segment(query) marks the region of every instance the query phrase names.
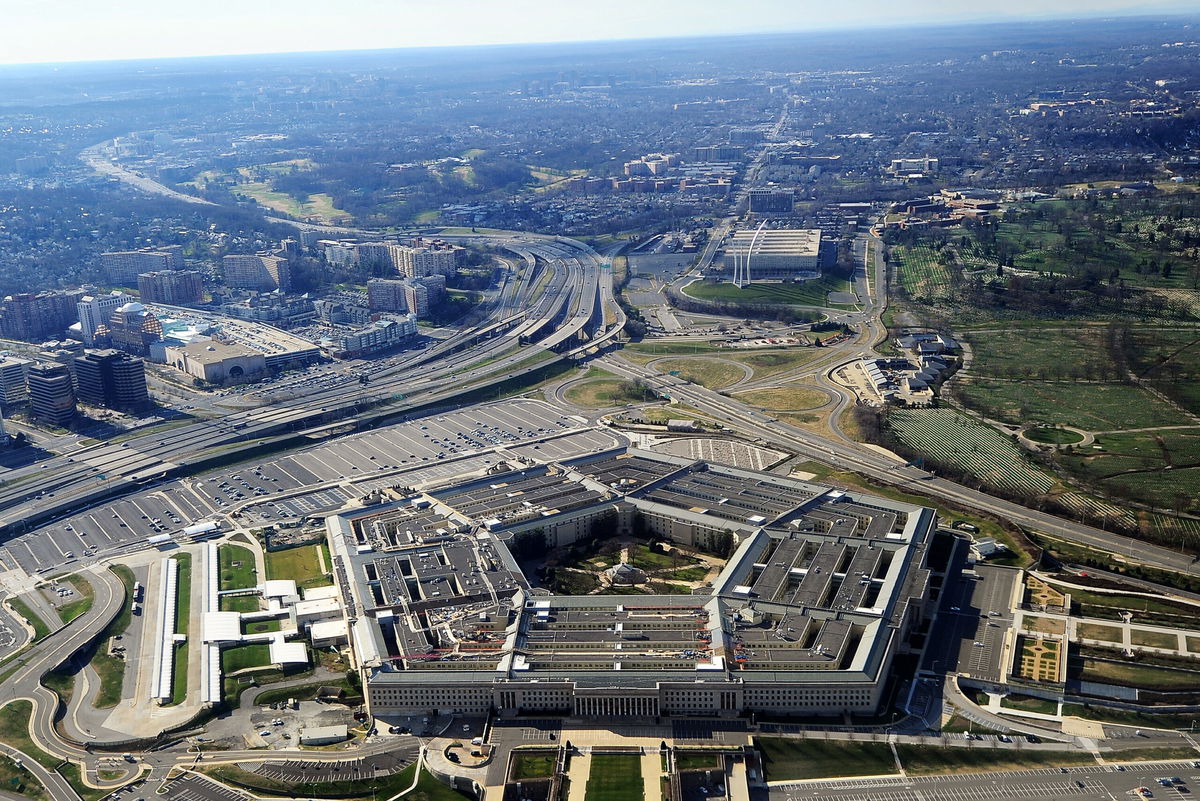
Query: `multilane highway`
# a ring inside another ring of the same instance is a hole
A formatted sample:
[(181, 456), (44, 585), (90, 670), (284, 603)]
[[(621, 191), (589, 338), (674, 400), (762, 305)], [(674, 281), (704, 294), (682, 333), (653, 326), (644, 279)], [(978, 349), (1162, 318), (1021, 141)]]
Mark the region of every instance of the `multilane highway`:
[[(450, 399), (464, 391), (508, 379), (545, 365), (529, 362), (537, 355), (571, 350), (577, 342), (587, 347), (592, 332), (605, 328), (601, 297), (611, 300), (611, 280), (594, 250), (573, 240), (503, 237), (497, 244), (519, 247), (523, 258), (547, 271), (548, 278), (533, 297), (533, 286), (528, 280), (508, 291), (485, 324), (462, 332), (373, 376), (364, 387), (355, 376), (346, 376), (343, 382), (302, 397), (290, 399), (118, 443), (102, 443), (10, 473), (0, 493), (0, 530), (14, 531), (147, 481), (182, 471), (218, 449), (316, 428), (344, 418), (360, 416), (367, 409), (384, 404), (393, 412)], [(508, 312), (524, 306), (519, 314), (508, 314), (495, 325), (495, 312)], [(602, 334), (602, 342), (610, 341), (619, 328), (615, 326)], [(527, 269), (527, 279), (543, 275), (536, 269)]]

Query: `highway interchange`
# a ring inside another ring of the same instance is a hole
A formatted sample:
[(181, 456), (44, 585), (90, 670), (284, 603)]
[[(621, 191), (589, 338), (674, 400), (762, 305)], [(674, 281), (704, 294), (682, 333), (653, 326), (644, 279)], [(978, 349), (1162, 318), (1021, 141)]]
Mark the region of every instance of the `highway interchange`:
[[(100, 781), (97, 768), (119, 769), (62, 734), (53, 724), (58, 698), (39, 683), (40, 676), (84, 647), (118, 611), (124, 594), (113, 574), (95, 566), (100, 557), (144, 546), (145, 538), (210, 515), (243, 510), (265, 522), (273, 514), (317, 512), (320, 506), (278, 508), (288, 490), (328, 491), (327, 503), (334, 506), (348, 497), (341, 487), (347, 473), (291, 477), (294, 483), (270, 472), (273, 461), (234, 491), (202, 491), (202, 480), (188, 478), (220, 457), (258, 446), (293, 446), (300, 436), (320, 437), (440, 404), (449, 405), (466, 392), (497, 386), (564, 358), (589, 359), (615, 374), (642, 381), (667, 397), (805, 457), (988, 514), (1074, 542), (1122, 552), (1148, 564), (1189, 573), (1197, 569), (1188, 556), (1035, 511), (937, 477), (841, 436), (824, 437), (785, 423), (720, 393), (616, 358), (610, 352), (626, 319), (614, 298), (609, 256), (571, 239), (511, 234), (486, 238), (512, 254), (524, 275), (507, 279), (481, 322), (423, 350), (406, 353), (362, 382), (357, 375), (342, 375), (306, 395), (296, 395), (297, 385), (274, 387), (263, 393), (264, 405), (158, 432), (81, 448), (69, 454), (12, 471), (0, 491), (0, 522), (10, 542), (0, 552), (0, 564), (33, 572), (87, 567), (86, 578), (96, 589), (96, 598), (89, 612), (25, 650), (7, 666), (0, 702), (26, 698), (34, 704), (30, 730), (35, 743), (52, 756), (86, 766), (89, 782), (115, 788), (134, 774)], [(833, 348), (824, 361), (832, 365), (858, 358), (885, 334), (878, 318), (884, 303), (881, 250), (875, 242), (874, 260), (856, 281), (863, 310), (850, 318), (860, 335)], [(157, 771), (195, 758), (175, 751), (146, 753), (142, 762)], [(58, 774), (39, 768), (37, 772), (56, 800), (78, 798)], [(382, 480), (407, 467), (394, 460), (374, 466)], [(221, 759), (262, 760), (262, 751), (224, 752)], [(840, 410), (852, 401), (826, 380), (821, 385), (837, 394)], [(1057, 781), (1038, 784), (1038, 789), (1073, 794)], [(189, 492), (171, 492), (167, 482), (181, 480)], [(288, 758), (288, 751), (266, 754), (269, 759)]]

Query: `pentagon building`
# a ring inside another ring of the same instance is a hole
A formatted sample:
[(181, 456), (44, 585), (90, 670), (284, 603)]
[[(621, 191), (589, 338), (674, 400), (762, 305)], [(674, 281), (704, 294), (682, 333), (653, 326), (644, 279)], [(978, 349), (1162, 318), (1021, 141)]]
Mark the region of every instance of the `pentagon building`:
[[(732, 716), (757, 711), (804, 715), (876, 712), (896, 654), (909, 652), (926, 616), (930, 574), (925, 560), (936, 517), (930, 509), (760, 473), (623, 448), (561, 462), (464, 477), (455, 483), (327, 518), (336, 571), (350, 623), (351, 640), (374, 715), (546, 713), (590, 717), (684, 715)], [(531, 587), (516, 559), (540, 559), (548, 550), (596, 535), (647, 535), (730, 555), (716, 581), (691, 595), (556, 595)]]

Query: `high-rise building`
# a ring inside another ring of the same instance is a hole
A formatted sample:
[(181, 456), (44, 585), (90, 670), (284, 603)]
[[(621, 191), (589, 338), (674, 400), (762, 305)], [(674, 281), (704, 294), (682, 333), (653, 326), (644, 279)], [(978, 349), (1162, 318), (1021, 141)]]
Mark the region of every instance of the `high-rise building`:
[(150, 405), (145, 375), (144, 363), (141, 359), (113, 349), (91, 351), (74, 360), (78, 386), (77, 395), (79, 400), (90, 405), (103, 406), (124, 411), (142, 411)]
[(0, 311), (0, 336), (31, 341), (38, 341), (58, 336), (77, 320), (77, 303), (84, 293), (80, 290), (66, 291), (47, 291), (36, 293), (19, 293), (5, 298)]
[(7, 406), (24, 402), (28, 399), (27, 377), (28, 369), (34, 362), (18, 358), (6, 357), (0, 360), (0, 402)]
[(140, 273), (159, 270), (174, 270), (184, 268), (182, 246), (172, 245), (158, 248), (147, 248), (134, 251), (124, 251), (101, 253), (100, 264), (111, 282), (126, 286), (133, 286)]
[(449, 276), (455, 274), (457, 270), (460, 248), (446, 245), (441, 246), (424, 244), (419, 242), (413, 245), (391, 245), (390, 250), (393, 262), (398, 272), (405, 277), (420, 277), (436, 274)]
[(65, 428), (76, 417), (76, 399), (73, 387), (71, 374), (66, 365), (55, 363), (37, 363), (30, 367), (28, 373), (28, 384), (30, 399), (30, 412), (32, 417)]
[(290, 290), (290, 268), (288, 260), (282, 257), (262, 253), (252, 255), (238, 254), (225, 256), (223, 260), (225, 275), (226, 286), (264, 291), (280, 290), (286, 293)]
[(428, 315), (430, 305), (437, 302), (445, 294), (446, 278), (441, 275), (431, 275), (420, 278), (404, 279), (368, 279), (367, 287), (369, 308), (373, 311), (406, 312), (422, 317)]
[(134, 299), (130, 296), (116, 289), (107, 295), (91, 296), (84, 296), (77, 304), (77, 311), (80, 323), (82, 337), (85, 344), (89, 346), (94, 345), (96, 330), (102, 325), (107, 325), (116, 309)]
[[(120, 306), (112, 315), (104, 333), (109, 346), (140, 356), (148, 355), (150, 344), (163, 339), (163, 328), (161, 322), (139, 302), (133, 301)], [(98, 330), (96, 338), (98, 342), (102, 339)]]
[(794, 192), (789, 189), (765, 188), (755, 188), (748, 191), (748, 210), (753, 213), (778, 213), (791, 214), (794, 209)]
[(203, 301), (203, 283), (201, 273), (194, 270), (172, 270), (142, 273), (138, 275), (138, 288), (143, 302), (182, 306), (197, 305)]

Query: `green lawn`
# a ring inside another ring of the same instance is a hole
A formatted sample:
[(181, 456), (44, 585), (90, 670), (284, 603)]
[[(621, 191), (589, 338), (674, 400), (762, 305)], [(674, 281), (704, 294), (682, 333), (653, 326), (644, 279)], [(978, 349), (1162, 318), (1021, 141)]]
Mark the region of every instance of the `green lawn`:
[(322, 586), (329, 583), (329, 579), (321, 567), (320, 556), (322, 552), (320, 544), (311, 544), (272, 552), (266, 552), (265, 556), (267, 579), (294, 579), (300, 588)]
[(48, 800), (50, 797), (44, 788), (26, 767), (18, 767), (13, 759), (6, 756), (0, 756), (0, 789), (36, 801)]
[(7, 601), (14, 611), (26, 620), (34, 630), (33, 642), (37, 642), (45, 637), (49, 634), (50, 630), (46, 623), (32, 611), (32, 609), (23, 601), (18, 598), (11, 598)]
[(1171, 633), (1142, 630), (1134, 628), (1130, 633), (1131, 644), (1146, 647), (1164, 649), (1175, 649), (1179, 647), (1179, 638)]
[(1100, 640), (1110, 642), (1119, 643), (1122, 639), (1121, 629), (1117, 627), (1091, 623), (1076, 623), (1076, 633), (1082, 639)]
[(28, 723), (32, 716), (32, 704), (27, 700), (12, 701), (0, 708), (0, 741), (5, 743), (23, 752), (45, 767), (53, 770), (60, 763), (58, 759), (43, 751), (34, 743), (29, 734)]
[(1001, 698), (1001, 706), (1005, 708), (1044, 714), (1057, 714), (1058, 703), (1051, 700), (1027, 696), (1012, 694)]
[(260, 611), (259, 597), (256, 595), (235, 595), (233, 596), (222, 596), (219, 601), (219, 607), (221, 611), (252, 612)]
[(600, 408), (641, 402), (654, 401), (657, 397), (653, 391), (641, 388), (631, 381), (597, 379), (576, 384), (567, 389), (564, 396), (567, 401), (576, 405)]
[(653, 367), (661, 373), (676, 374), (687, 381), (712, 389), (721, 389), (741, 381), (745, 376), (745, 371), (734, 364), (714, 358), (670, 358), (657, 362)]
[(255, 565), (254, 555), (249, 548), (240, 545), (224, 544), (218, 549), (219, 563), (219, 590), (242, 589), (254, 588), (259, 582)]
[(97, 694), (94, 705), (98, 708), (111, 708), (121, 700), (126, 660), (107, 654), (109, 639), (127, 630), (132, 617), (130, 606), (135, 578), (131, 569), (124, 565), (114, 565), (110, 568), (120, 579), (124, 588), (124, 598), (120, 612), (107, 628), (98, 642), (95, 653), (90, 663), (100, 678), (100, 688)]
[(1075, 765), (1090, 765), (1096, 762), (1088, 752), (1068, 752), (998, 749), (979, 747), (956, 747), (897, 744), (895, 748), (907, 775), (924, 775), (1018, 770)]
[[(338, 798), (387, 799), (412, 786), (416, 765), (412, 765), (390, 776), (377, 779), (346, 780), (330, 782), (305, 782), (287, 783), (245, 770), (235, 765), (223, 765), (201, 770), (217, 779), (252, 789), (268, 795), (285, 795), (295, 798), (303, 797), (318, 798), (325, 797)], [(441, 783), (426, 771), (422, 771), (415, 790), (404, 796), (405, 801), (464, 801), (465, 796)]]
[(730, 283), (693, 282), (684, 288), (683, 293), (701, 300), (742, 302), (747, 303), (775, 303), (793, 305), (824, 307), (828, 305), (827, 296), (829, 292), (843, 292), (851, 290), (848, 281), (827, 277), (822, 277), (817, 279), (795, 283), (757, 283), (741, 289)]
[(763, 757), (764, 771), (768, 781), (794, 780), (852, 776), (893, 774), (897, 772), (889, 746), (884, 743), (856, 742), (832, 740), (798, 740), (786, 738), (759, 737), (754, 740)]
[(591, 757), (591, 763), (584, 801), (643, 801), (644, 795), (640, 756), (635, 755), (612, 754), (596, 754)]
[(91, 607), (94, 600), (94, 588), (83, 577), (76, 574), (65, 577), (65, 583), (70, 584), (75, 594), (74, 599), (58, 608), (58, 613), (64, 625), (69, 623), (78, 617), (86, 613)]
[(280, 631), (281, 625), (278, 619), (266, 620), (252, 622), (243, 624), (244, 634), (256, 634)]
[(227, 674), (231, 674), (243, 669), (270, 665), (270, 652), (268, 644), (258, 643), (252, 643), (223, 649), (221, 653), (222, 670)]
[[(190, 554), (182, 553), (173, 557), (178, 563), (177, 586), (176, 584), (177, 598), (176, 634), (187, 634), (189, 625), (191, 594), (192, 559)], [(175, 644), (172, 695), (169, 705), (174, 705), (184, 702), (187, 692), (189, 642)]]
[(556, 751), (532, 751), (514, 750), (512, 753), (509, 779), (515, 781), (526, 779), (550, 777), (554, 775), (556, 764)]

